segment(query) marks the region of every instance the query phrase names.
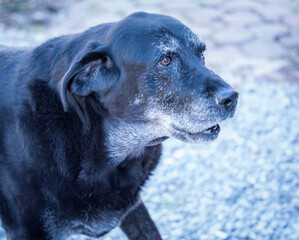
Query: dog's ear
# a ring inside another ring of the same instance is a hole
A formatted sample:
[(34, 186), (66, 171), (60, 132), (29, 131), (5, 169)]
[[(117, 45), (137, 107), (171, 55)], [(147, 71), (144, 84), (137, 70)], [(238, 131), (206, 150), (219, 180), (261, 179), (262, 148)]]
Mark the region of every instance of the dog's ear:
[(102, 93), (106, 91), (116, 83), (119, 77), (119, 70), (116, 65), (108, 51), (106, 47), (98, 47), (91, 50), (88, 48), (76, 59), (72, 63), (60, 82), (58, 87), (59, 89), (60, 96), (64, 111), (68, 111), (69, 105), (73, 105), (81, 97), (86, 96), (93, 92)]

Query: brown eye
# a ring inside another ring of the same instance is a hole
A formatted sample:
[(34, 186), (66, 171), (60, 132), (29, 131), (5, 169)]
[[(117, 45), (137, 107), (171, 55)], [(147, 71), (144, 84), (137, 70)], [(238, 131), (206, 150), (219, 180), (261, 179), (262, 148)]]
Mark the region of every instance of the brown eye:
[(166, 66), (167, 66), (171, 63), (171, 59), (169, 57), (165, 57), (162, 61), (159, 62), (159, 65)]

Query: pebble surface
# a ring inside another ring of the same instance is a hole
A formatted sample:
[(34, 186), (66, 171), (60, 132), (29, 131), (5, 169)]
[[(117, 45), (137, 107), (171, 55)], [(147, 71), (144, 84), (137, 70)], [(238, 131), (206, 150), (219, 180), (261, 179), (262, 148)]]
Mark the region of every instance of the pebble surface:
[[(0, 44), (23, 46), (41, 43), (48, 38), (74, 31), (80, 31), (95, 24), (119, 19), (134, 11), (141, 10), (168, 14), (179, 18), (201, 36), (207, 44), (206, 63), (239, 91), (239, 103), (235, 118), (221, 124), (222, 129), (217, 140), (207, 145), (190, 145), (171, 139), (165, 141), (162, 159), (154, 174), (143, 189), (142, 197), (165, 240), (295, 240), (299, 239), (299, 59), (299, 6), (297, 1), (288, 0), (283, 2), (266, 0), (254, 1), (187, 0), (183, 2), (175, 0), (170, 4), (156, 0), (148, 1), (124, 1), (120, 3), (113, 0), (108, 2), (88, 0), (83, 2), (77, 2), (68, 9), (63, 9), (51, 16), (51, 22), (41, 29), (23, 28), (9, 28), (0, 22)], [(118, 228), (100, 239), (115, 240), (126, 239)], [(72, 236), (67, 240), (83, 240), (92, 239), (83, 236)], [(40, 12), (33, 17), (41, 22), (44, 16)], [(4, 231), (0, 227), (0, 240), (6, 240)], [(17, 20), (20, 16), (13, 15)]]

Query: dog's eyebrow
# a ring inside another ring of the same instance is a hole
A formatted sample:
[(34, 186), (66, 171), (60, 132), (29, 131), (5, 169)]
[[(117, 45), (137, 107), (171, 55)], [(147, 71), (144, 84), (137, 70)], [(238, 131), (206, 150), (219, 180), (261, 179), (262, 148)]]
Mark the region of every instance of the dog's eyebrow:
[(176, 38), (172, 37), (167, 37), (169, 38), (164, 39), (157, 45), (154, 47), (163, 53), (175, 52), (176, 50), (179, 46), (179, 44)]
[(195, 48), (196, 46), (197, 52), (204, 52), (206, 49), (206, 44), (204, 42), (200, 41), (198, 42), (200, 43), (196, 44)]
[(197, 55), (201, 55), (206, 49), (206, 44), (203, 42), (198, 38), (196, 41), (190, 41), (189, 44), (190, 44), (189, 46), (196, 54)]
[(205, 43), (201, 41), (200, 37), (189, 29), (187, 29), (185, 33), (186, 39), (187, 39), (187, 43), (189, 46), (194, 51), (198, 54), (200, 54), (206, 50), (206, 45)]

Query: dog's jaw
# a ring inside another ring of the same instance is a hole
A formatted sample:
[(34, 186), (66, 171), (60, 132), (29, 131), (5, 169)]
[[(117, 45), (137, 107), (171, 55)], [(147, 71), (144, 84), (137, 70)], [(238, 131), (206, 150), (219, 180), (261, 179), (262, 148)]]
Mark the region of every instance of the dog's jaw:
[(118, 119), (109, 120), (104, 122), (106, 137), (105, 144), (107, 148), (108, 155), (115, 165), (117, 165), (121, 162), (127, 158), (139, 157), (143, 154), (145, 147), (159, 144), (163, 141), (167, 139), (166, 131), (161, 127), (153, 127), (153, 125), (148, 123), (143, 123), (135, 122), (133, 123)]
[(148, 142), (146, 146), (154, 146), (161, 143), (169, 138), (168, 136), (163, 136), (165, 137), (159, 137), (150, 141), (151, 142)]

